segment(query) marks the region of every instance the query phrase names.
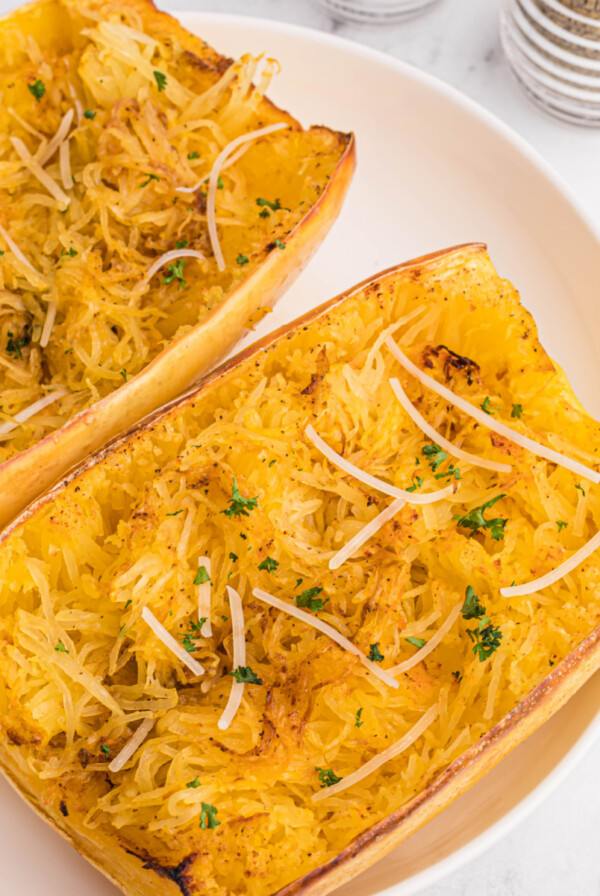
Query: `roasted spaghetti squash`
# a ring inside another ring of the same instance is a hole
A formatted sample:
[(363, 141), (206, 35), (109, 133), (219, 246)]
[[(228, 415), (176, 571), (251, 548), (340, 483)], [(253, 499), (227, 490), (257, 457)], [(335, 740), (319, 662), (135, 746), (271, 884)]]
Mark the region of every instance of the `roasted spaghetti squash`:
[(188, 394), (93, 457), (13, 523), (0, 542), (0, 761), (5, 773), (46, 818), (129, 895), (235, 896), (326, 892), (388, 850), (452, 800), (565, 701), (600, 663), (599, 463), (600, 429), (574, 398), (564, 375), (545, 354), (513, 287), (498, 277), (482, 245), (442, 252), (378, 275), (248, 350)]
[(261, 310), (269, 307), (314, 251), (337, 214), (353, 170), (353, 138), (319, 126), (305, 130), (291, 117), (263, 96), (277, 65), (274, 60), (245, 56), (235, 62), (221, 56), (146, 0), (41, 0), (0, 20), (0, 492), (0, 524), (73, 464), (120, 429), (178, 393), (226, 353)]

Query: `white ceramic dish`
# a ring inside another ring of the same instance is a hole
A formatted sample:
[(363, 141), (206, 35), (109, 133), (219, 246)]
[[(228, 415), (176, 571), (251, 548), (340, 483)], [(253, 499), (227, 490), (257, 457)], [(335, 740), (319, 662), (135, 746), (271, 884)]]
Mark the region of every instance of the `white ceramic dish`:
[[(538, 321), (546, 347), (566, 369), (577, 392), (590, 411), (600, 416), (600, 397), (596, 386), (600, 369), (600, 304), (596, 299), (600, 277), (600, 236), (547, 165), (515, 134), (475, 104), (433, 78), (375, 51), (317, 32), (258, 19), (186, 12), (179, 18), (224, 53), (234, 56), (250, 49), (278, 57), (284, 69), (270, 92), (275, 102), (292, 110), (304, 123), (319, 122), (356, 133), (359, 165), (343, 214), (313, 262), (269, 318), (261, 323), (252, 340), (372, 273), (410, 257), (469, 240), (486, 240), (499, 271), (517, 284)], [(338, 891), (339, 896), (412, 896), (479, 855), (534, 809), (561, 780), (600, 735), (600, 676), (595, 676), (564, 709), (455, 804), (380, 863)], [(29, 811), (4, 782), (0, 782), (0, 828), (2, 832), (2, 893), (29, 896), (115, 896), (115, 889)]]

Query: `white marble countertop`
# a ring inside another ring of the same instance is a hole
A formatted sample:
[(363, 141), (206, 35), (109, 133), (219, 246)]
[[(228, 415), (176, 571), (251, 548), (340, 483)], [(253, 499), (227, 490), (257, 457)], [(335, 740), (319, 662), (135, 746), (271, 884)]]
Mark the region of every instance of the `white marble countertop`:
[[(361, 42), (409, 62), (437, 76), (469, 95), (518, 131), (556, 168), (600, 226), (600, 130), (579, 129), (557, 122), (532, 106), (515, 84), (504, 61), (499, 40), (499, 0), (444, 0), (424, 15), (401, 25), (380, 27), (339, 25), (308, 0), (158, 0), (159, 5), (168, 9), (215, 11), (267, 17), (321, 29)], [(506, 838), (473, 863), (425, 892), (426, 896), (600, 896), (600, 743), (546, 802)], [(0, 14), (18, 4), (10, 0), (0, 0)]]

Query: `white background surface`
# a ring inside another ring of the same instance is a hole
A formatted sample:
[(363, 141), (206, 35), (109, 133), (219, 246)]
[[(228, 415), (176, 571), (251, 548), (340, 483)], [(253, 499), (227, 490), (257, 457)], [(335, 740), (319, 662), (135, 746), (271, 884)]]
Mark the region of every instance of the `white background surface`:
[[(499, 41), (497, 0), (444, 0), (432, 11), (406, 24), (381, 28), (339, 25), (306, 0), (161, 0), (164, 8), (240, 13), (278, 19), (330, 31), (370, 45), (423, 68), (455, 86), (498, 115), (532, 143), (560, 173), (600, 224), (600, 132), (574, 128), (550, 119), (528, 103), (514, 83), (503, 60)], [(427, 896), (600, 896), (600, 746), (596, 747), (545, 804), (487, 854), (436, 886), (423, 892)], [(0, 0), (0, 13), (17, 4)], [(0, 896), (14, 896), (4, 892), (0, 878)]]

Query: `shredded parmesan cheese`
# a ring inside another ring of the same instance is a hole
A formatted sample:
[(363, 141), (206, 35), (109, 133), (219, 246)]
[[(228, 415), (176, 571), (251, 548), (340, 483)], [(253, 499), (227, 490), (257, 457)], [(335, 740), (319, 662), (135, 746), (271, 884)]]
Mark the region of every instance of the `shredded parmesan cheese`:
[[(242, 603), (239, 593), (230, 586), (227, 586), (231, 615), (233, 642), (233, 670), (246, 666), (244, 619)], [(241, 703), (244, 689), (244, 683), (232, 678), (232, 684), (229, 699), (224, 711), (218, 723), (218, 729), (223, 730), (228, 729)]]
[(456, 458), (481, 468), (498, 472), (508, 472), (512, 469), (510, 465), (488, 460), (472, 454), (453, 444), (440, 434), (431, 426), (414, 406), (406, 394), (397, 378), (391, 378), (389, 382), (398, 400), (406, 412), (425, 435)]
[(4, 229), (0, 223), (0, 234), (9, 248), (13, 253), (19, 262), (23, 265), (38, 278), (43, 281), (42, 275), (34, 268), (21, 251), (5, 229)]
[(312, 802), (320, 801), (349, 788), (377, 770), (383, 765), (400, 754), (413, 744), (427, 729), (439, 715), (439, 704), (435, 704), (426, 711), (418, 722), (401, 738), (394, 744), (371, 759), (359, 769), (332, 786), (324, 788), (319, 792), (312, 795)]
[(155, 635), (180, 661), (186, 665), (194, 675), (199, 676), (204, 674), (204, 668), (180, 645), (146, 606), (142, 611), (142, 618), (152, 630)]
[(352, 537), (341, 550), (334, 555), (329, 562), (329, 569), (333, 570), (337, 569), (350, 557), (369, 539), (400, 511), (406, 505), (404, 499), (396, 498), (392, 503), (361, 529), (359, 533)]
[(379, 678), (391, 687), (398, 688), (398, 683), (390, 676), (388, 672), (383, 670), (370, 660), (348, 639), (331, 626), (317, 617), (258, 588), (254, 588), (252, 593), (256, 597), (269, 605), (289, 614), (317, 629), (332, 639), (340, 646), (358, 657), (365, 666)]
[(0, 424), (0, 436), (10, 432), (16, 428), (19, 424), (24, 422), (49, 405), (68, 394), (68, 389), (57, 389), (35, 402), (16, 414), (13, 420)]
[(425, 646), (420, 649), (409, 659), (385, 671), (392, 675), (399, 675), (407, 671), (425, 659), (431, 653), (432, 653), (447, 633), (452, 627), (460, 614), (461, 610), (461, 605), (457, 605), (452, 610), (444, 622), (435, 634), (430, 638)]
[[(51, 159), (54, 153), (61, 145), (65, 139), (70, 129), (74, 114), (72, 107), (66, 112), (61, 121), (57, 130), (38, 159), (39, 164), (43, 166)], [(72, 89), (72, 85), (68, 86)]]
[(209, 581), (201, 583), (198, 587), (198, 617), (206, 620), (201, 629), (200, 634), (204, 637), (212, 637), (211, 612), (211, 590), (212, 584), (210, 580), (211, 576), (211, 562), (209, 557), (200, 557), (198, 561), (198, 566), (204, 566), (209, 577)]
[(367, 485), (393, 497), (402, 499), (405, 503), (419, 505), (431, 504), (449, 496), (454, 493), (454, 487), (451, 485), (437, 491), (420, 495), (395, 487), (388, 483), (363, 471), (334, 451), (316, 432), (310, 423), (305, 430), (305, 434), (320, 452), (329, 459), (331, 463)]
[(65, 190), (71, 189), (73, 186), (73, 181), (71, 169), (70, 152), (69, 140), (65, 140), (61, 145), (59, 151), (60, 170), (62, 183)]
[(40, 340), (40, 347), (47, 347), (54, 323), (56, 314), (56, 303), (52, 301), (48, 303), (48, 308), (41, 335)]
[(481, 410), (477, 408), (425, 373), (408, 359), (392, 338), (388, 336), (385, 341), (388, 348), (405, 369), (412, 374), (425, 386), (429, 388), (489, 429), (509, 439), (523, 448), (596, 483), (600, 483), (600, 474), (572, 459), (525, 436)]
[(145, 718), (140, 724), (132, 736), (126, 743), (120, 752), (111, 762), (108, 767), (110, 772), (115, 773), (121, 771), (124, 766), (135, 753), (145, 740), (155, 724), (155, 719), (151, 718)]
[[(223, 271), (226, 267), (218, 236), (216, 220), (216, 195), (219, 175), (228, 156), (241, 145), (278, 130), (288, 127), (284, 122), (264, 127), (238, 137), (227, 144), (216, 159), (210, 174), (208, 184), (206, 208), (208, 232), (215, 259), (219, 270)], [(197, 184), (194, 189), (198, 189), (201, 184)]]
[(9, 139), (17, 153), (29, 170), (32, 175), (37, 178), (40, 182), (56, 200), (66, 206), (70, 204), (70, 199), (59, 186), (46, 172), (33, 157), (23, 141), (17, 137), (10, 137)]
[(600, 547), (600, 530), (582, 547), (556, 568), (543, 576), (522, 585), (501, 588), (500, 593), (506, 597), (529, 595), (554, 584), (572, 571)]

